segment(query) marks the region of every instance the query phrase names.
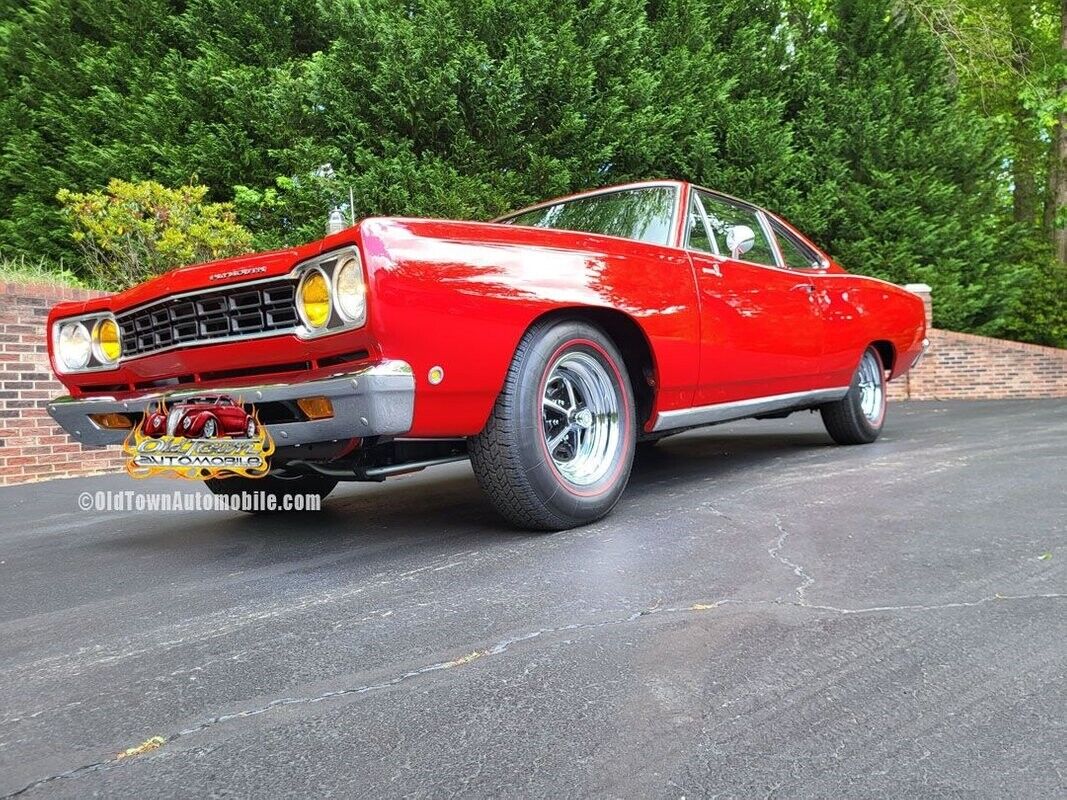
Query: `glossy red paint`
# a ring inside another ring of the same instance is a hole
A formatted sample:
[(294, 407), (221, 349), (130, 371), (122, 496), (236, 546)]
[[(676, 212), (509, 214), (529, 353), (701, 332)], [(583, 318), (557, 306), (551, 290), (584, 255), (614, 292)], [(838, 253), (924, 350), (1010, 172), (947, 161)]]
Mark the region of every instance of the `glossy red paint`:
[[(123, 399), (148, 392), (151, 384), (185, 377), (191, 387), (317, 378), (339, 373), (336, 356), (349, 354), (346, 365), (397, 359), (411, 364), (417, 383), (412, 437), (456, 437), (480, 432), (500, 391), (510, 360), (523, 333), (541, 316), (601, 310), (635, 327), (647, 342), (653, 363), (654, 405), (644, 427), (650, 430), (660, 412), (743, 399), (847, 385), (866, 346), (881, 341), (892, 354), (892, 378), (904, 373), (920, 351), (925, 331), (921, 299), (892, 284), (849, 274), (827, 256), (824, 269), (794, 269), (763, 266), (689, 251), (681, 246), (690, 185), (661, 181), (678, 189), (670, 245), (661, 246), (607, 236), (489, 223), (375, 217), (343, 232), (299, 248), (183, 268), (116, 295), (53, 308), (48, 323), (97, 310), (123, 311), (169, 295), (286, 274), (305, 259), (348, 245), (360, 247), (367, 279), (368, 322), (361, 328), (306, 340), (290, 334), (254, 340), (202, 345), (131, 359), (112, 370), (58, 375), (74, 396), (110, 395)], [(434, 365), (444, 368), (445, 380), (432, 386), (426, 376)]]

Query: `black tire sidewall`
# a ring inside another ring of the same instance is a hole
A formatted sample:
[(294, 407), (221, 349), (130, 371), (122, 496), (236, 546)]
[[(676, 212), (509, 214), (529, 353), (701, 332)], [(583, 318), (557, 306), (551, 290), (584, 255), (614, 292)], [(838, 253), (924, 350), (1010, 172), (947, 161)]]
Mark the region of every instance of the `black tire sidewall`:
[(868, 419), (862, 408), (862, 392), (859, 385), (861, 364), (856, 370), (846, 399), (850, 404), (856, 425), (863, 431), (865, 440), (873, 441), (878, 437), (884, 425), (886, 415), (885, 402), (887, 388), (884, 365), (880, 354), (876, 348), (872, 347), (863, 353), (865, 358), (867, 354), (872, 354), (877, 362), (882, 383), (881, 387), (883, 395), (883, 406), (881, 418), (876, 426)]
[[(519, 366), (514, 396), (516, 429), (514, 433), (519, 447), (519, 455), (531, 487), (555, 515), (571, 523), (589, 522), (609, 512), (618, 501), (628, 482), (636, 441), (636, 420), (633, 395), (622, 357), (611, 340), (595, 326), (577, 322), (566, 322), (549, 328), (526, 350)], [(568, 482), (557, 470), (548, 452), (543, 432), (542, 399), (551, 368), (561, 356), (574, 350), (588, 353), (600, 362), (611, 378), (619, 400), (621, 435), (616, 458), (617, 462), (609, 473), (592, 485), (579, 487)]]

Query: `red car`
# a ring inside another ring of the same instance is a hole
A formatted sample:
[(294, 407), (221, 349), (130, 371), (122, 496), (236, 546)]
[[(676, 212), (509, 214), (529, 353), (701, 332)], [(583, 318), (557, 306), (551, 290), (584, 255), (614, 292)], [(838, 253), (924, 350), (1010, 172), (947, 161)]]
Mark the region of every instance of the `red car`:
[[(694, 427), (747, 417), (781, 416), (804, 409), (819, 410), (833, 439), (846, 444), (873, 442), (885, 422), (886, 381), (903, 374), (920, 359), (927, 342), (921, 298), (885, 281), (851, 275), (784, 220), (751, 204), (680, 181), (652, 181), (591, 191), (533, 206), (489, 223), (376, 217), (306, 246), (178, 269), (113, 296), (57, 305), (49, 316), (50, 363), (71, 394), (49, 403), (50, 413), (75, 439), (90, 444), (120, 444), (129, 419), (163, 397), (170, 403), (207, 392), (239, 396), (253, 404), (277, 445), (270, 476), (247, 486), (274, 492), (329, 492), (339, 480), (375, 480), (467, 457), (493, 505), (515, 524), (532, 529), (562, 529), (596, 520), (612, 509), (626, 486), (636, 445)], [(239, 487), (233, 477), (211, 488), (228, 492)]]
[(144, 421), (143, 432), (151, 437), (174, 436), (209, 439), (218, 437), (253, 438), (256, 433), (256, 422), (242, 407), (226, 396), (204, 396), (183, 401), (153, 412)]

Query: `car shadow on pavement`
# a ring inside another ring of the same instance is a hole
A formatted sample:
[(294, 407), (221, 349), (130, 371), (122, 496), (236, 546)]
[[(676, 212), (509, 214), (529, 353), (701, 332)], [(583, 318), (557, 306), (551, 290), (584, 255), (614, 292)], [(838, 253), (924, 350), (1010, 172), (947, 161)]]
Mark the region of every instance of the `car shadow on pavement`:
[[(319, 512), (300, 514), (241, 516), (236, 531), (256, 530), (257, 534), (296, 539), (307, 533), (302, 524), (294, 530), (294, 520), (306, 520), (317, 536), (367, 535), (373, 531), (391, 535), (416, 529), (422, 533), (435, 530), (443, 532), (457, 528), (470, 533), (512, 534), (516, 532), (495, 514), (481, 492), (467, 464), (431, 469), (418, 474), (394, 479), (381, 484), (341, 484)], [(794, 461), (806, 454), (821, 454), (834, 445), (825, 434), (802, 432), (785, 434), (780, 433), (691, 434), (665, 440), (637, 454), (626, 495), (655, 493), (664, 481), (676, 486), (707, 481), (755, 466), (762, 467), (777, 460)]]
[(834, 443), (825, 434), (813, 432), (779, 433), (718, 433), (700, 432), (669, 437), (652, 446), (640, 447), (636, 456), (630, 484), (631, 488), (659, 478), (672, 476), (680, 480), (699, 480), (755, 465), (761, 465), (776, 459), (797, 459), (799, 453), (822, 453), (829, 449), (835, 449)]
[[(251, 515), (240, 513), (200, 512), (165, 518), (138, 514), (120, 535), (99, 543), (99, 547), (136, 551), (141, 555), (165, 555), (182, 563), (207, 559), (247, 566), (250, 561), (259, 566), (320, 559), (337, 560), (366, 557), (369, 548), (389, 552), (412, 548), (445, 551), (528, 539), (532, 533), (515, 529), (498, 517), (482, 494), (466, 463), (441, 467), (377, 484), (341, 484), (317, 512)], [(785, 464), (817, 458), (832, 445), (824, 433), (782, 432), (696, 433), (670, 438), (637, 454), (630, 483), (619, 510), (642, 514), (635, 498), (654, 507), (655, 498), (668, 484), (673, 492), (688, 485), (708, 484), (708, 499), (714, 499), (717, 479), (781, 461)]]

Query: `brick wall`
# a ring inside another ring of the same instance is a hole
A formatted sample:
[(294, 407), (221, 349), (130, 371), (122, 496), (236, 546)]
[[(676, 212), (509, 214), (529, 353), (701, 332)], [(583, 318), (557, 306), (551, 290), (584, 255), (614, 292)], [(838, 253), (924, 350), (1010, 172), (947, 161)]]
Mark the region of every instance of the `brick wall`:
[(0, 283), (0, 485), (25, 482), (53, 477), (92, 474), (121, 468), (121, 459), (115, 449), (89, 449), (73, 442), (50, 418), (44, 408), (46, 401), (66, 391), (51, 374), (45, 343), (45, 320), (52, 305), (63, 300), (88, 299), (97, 293), (48, 285), (21, 285)]
[[(94, 474), (123, 468), (118, 448), (92, 449), (73, 443), (52, 421), (44, 409), (47, 400), (66, 391), (51, 375), (45, 344), (45, 320), (50, 307), (61, 300), (84, 299), (94, 296), (93, 292), (43, 285), (0, 284), (0, 485), (65, 476)], [(933, 329), (929, 334), (932, 345), (922, 365), (908, 376), (890, 384), (890, 399), (993, 399), (1067, 397), (1067, 351)]]
[(1014, 399), (1067, 398), (1067, 350), (1045, 347), (942, 330), (934, 329), (928, 333), (931, 344), (928, 353), (918, 368), (890, 384), (889, 399), (937, 400), (958, 399)]
[(925, 284), (910, 284), (905, 287), (923, 299), (930, 343), (926, 357), (917, 368), (889, 385), (889, 400), (1013, 399), (1067, 398), (1067, 350), (935, 329), (932, 325), (933, 306), (930, 287)]

